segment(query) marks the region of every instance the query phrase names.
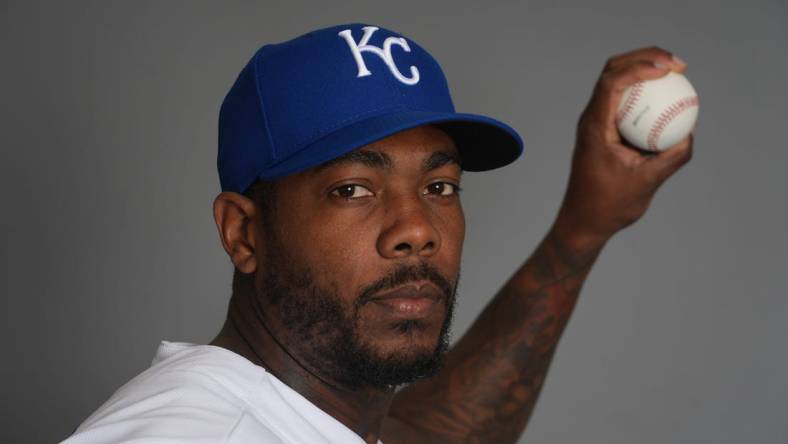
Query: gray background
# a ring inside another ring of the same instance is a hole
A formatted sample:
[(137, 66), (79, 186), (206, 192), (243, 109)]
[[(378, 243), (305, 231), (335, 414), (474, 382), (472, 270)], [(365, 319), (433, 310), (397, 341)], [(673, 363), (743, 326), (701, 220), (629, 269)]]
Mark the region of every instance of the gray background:
[(216, 192), (215, 153), (218, 105), (242, 66), (260, 44), (288, 39), (315, 28), (351, 21), (371, 22), (398, 30), (430, 49), (446, 70), (459, 110), (495, 115), (516, 127), (526, 139), (526, 155), (515, 164), (491, 174), (467, 174), (464, 184), (468, 226), (455, 336), (463, 332), (486, 301), (536, 245), (554, 217), (566, 184), (576, 119), (607, 56), (644, 45), (659, 44), (690, 62), (688, 74), (702, 97), (695, 159), (660, 191), (644, 219), (611, 241), (592, 273), (558, 351), (540, 401), (522, 442), (543, 443), (788, 442), (788, 333), (785, 266), (788, 261), (786, 190), (787, 145), (788, 7), (785, 1), (585, 1), (459, 2), (399, 1), (383, 2), (288, 2), (0, 2), (1, 158), (0, 162), (2, 334), (2, 442), (53, 442), (65, 437), (120, 385), (147, 366), (160, 339), (207, 342), (221, 326), (230, 290), (231, 266), (219, 244), (210, 210)]

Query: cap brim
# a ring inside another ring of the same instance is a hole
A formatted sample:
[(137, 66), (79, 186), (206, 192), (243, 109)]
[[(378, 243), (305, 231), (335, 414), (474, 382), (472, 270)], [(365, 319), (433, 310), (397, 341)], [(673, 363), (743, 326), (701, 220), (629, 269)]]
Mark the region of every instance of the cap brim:
[(260, 179), (271, 180), (309, 169), (361, 147), (402, 131), (424, 125), (432, 124), (445, 131), (454, 141), (460, 154), (463, 169), (469, 171), (483, 171), (502, 167), (516, 160), (523, 152), (523, 142), (516, 131), (504, 123), (488, 117), (472, 114), (418, 111), (404, 111), (367, 118), (324, 136), (293, 155), (264, 170), (259, 176)]

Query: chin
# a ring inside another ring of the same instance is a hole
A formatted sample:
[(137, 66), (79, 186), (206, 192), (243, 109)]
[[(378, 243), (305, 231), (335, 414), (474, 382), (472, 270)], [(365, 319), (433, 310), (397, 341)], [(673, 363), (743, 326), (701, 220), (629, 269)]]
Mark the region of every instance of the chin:
[(417, 359), (425, 356), (431, 356), (441, 344), (441, 326), (427, 323), (422, 320), (403, 320), (392, 324), (385, 335), (374, 336), (368, 344), (379, 356), (385, 359), (397, 357), (406, 359), (411, 358)]
[(399, 319), (386, 322), (377, 321), (371, 324), (369, 329), (356, 329), (352, 339), (341, 350), (338, 363), (344, 370), (337, 376), (350, 387), (365, 387), (385, 388), (413, 382), (420, 379), (434, 375), (440, 367), (448, 347), (448, 319)]

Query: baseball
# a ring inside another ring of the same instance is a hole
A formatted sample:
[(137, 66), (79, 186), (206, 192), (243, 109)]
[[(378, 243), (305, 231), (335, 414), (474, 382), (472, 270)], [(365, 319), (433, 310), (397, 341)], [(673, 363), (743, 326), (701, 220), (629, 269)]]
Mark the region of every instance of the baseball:
[(675, 145), (690, 134), (696, 123), (699, 103), (696, 91), (684, 75), (675, 72), (671, 72), (662, 78), (636, 83), (625, 90), (620, 103), (616, 117), (617, 125), (620, 133), (628, 142), (641, 149), (651, 151), (660, 151)]

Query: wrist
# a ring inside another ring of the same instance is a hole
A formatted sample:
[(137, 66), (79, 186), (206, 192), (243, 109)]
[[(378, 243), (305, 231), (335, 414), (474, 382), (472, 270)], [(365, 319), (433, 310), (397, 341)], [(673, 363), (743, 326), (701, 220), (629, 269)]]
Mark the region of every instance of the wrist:
[(597, 232), (590, 228), (589, 224), (576, 218), (571, 217), (566, 211), (561, 211), (550, 229), (551, 234), (559, 239), (562, 243), (576, 252), (582, 255), (596, 252), (602, 249), (607, 242), (612, 236), (612, 234), (606, 234)]

